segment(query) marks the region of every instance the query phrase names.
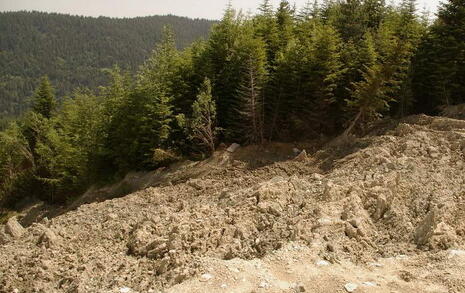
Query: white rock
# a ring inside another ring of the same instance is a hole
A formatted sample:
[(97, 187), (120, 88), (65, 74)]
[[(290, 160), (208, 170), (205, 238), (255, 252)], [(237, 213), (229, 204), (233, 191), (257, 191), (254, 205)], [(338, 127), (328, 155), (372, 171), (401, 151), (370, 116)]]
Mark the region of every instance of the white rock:
[(238, 269), (234, 267), (228, 267), (228, 268), (231, 272), (238, 273), (240, 272), (239, 269)]
[(118, 218), (118, 215), (114, 213), (110, 213), (109, 212), (108, 217), (110, 220), (114, 220)]
[(377, 285), (377, 283), (366, 281), (368, 282), (365, 282), (361, 283), (365, 286), (370, 287), (376, 287)]
[(268, 288), (269, 286), (269, 284), (267, 282), (263, 281), (259, 284), (259, 288)]
[(122, 293), (127, 293), (131, 291), (131, 289), (127, 287), (123, 287), (119, 289), (119, 292)]
[(221, 288), (225, 289), (223, 288), (227, 288), (227, 285), (226, 284), (222, 284), (221, 287)]
[(232, 153), (233, 153), (241, 146), (239, 145), (240, 144), (234, 143), (230, 145), (226, 151)]
[(316, 180), (320, 180), (324, 179), (324, 175), (317, 173), (313, 173), (311, 177), (312, 178)]
[(329, 266), (330, 264), (331, 263), (325, 260), (320, 260), (316, 262), (316, 265), (319, 266)]
[(461, 256), (465, 257), (465, 250), (457, 250), (451, 249), (453, 250), (449, 250), (449, 254), (448, 256), (449, 258), (456, 257), (456, 256), (463, 257)]
[(345, 290), (348, 292), (355, 292), (355, 291), (358, 287), (358, 285), (352, 283), (348, 283), (344, 285)]
[(16, 217), (11, 217), (7, 222), (5, 226), (5, 232), (9, 234), (14, 238), (18, 238), (22, 236), (24, 234), (25, 230), (17, 220)]
[(201, 277), (201, 281), (205, 281), (203, 282), (211, 280), (213, 277), (214, 276), (208, 273), (204, 273), (206, 274), (202, 274)]
[(294, 292), (298, 292), (298, 293), (302, 292), (306, 292), (305, 286), (303, 284), (299, 283), (295, 283), (291, 285), (291, 288), (294, 289)]
[(322, 226), (328, 226), (334, 223), (333, 222), (331, 219), (327, 218), (321, 218), (317, 220), (319, 225)]

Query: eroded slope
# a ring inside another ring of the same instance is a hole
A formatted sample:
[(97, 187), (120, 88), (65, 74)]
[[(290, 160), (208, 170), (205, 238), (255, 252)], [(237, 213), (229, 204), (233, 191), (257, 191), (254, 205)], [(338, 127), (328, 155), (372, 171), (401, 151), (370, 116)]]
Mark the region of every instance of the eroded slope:
[[(279, 268), (279, 258), (302, 255), (301, 263), (313, 264), (314, 260), (325, 260), (336, 269), (325, 275), (317, 275), (325, 268), (298, 266), (285, 277), (279, 271), (270, 275), (314, 284), (310, 292), (337, 292), (343, 290), (344, 274), (351, 276), (356, 272), (369, 275), (367, 268), (373, 262), (381, 263), (404, 256), (409, 258), (406, 274), (399, 273), (403, 264), (397, 263), (385, 271), (393, 274), (392, 279), (367, 288), (359, 287), (357, 292), (410, 292), (424, 288), (433, 288), (428, 292), (465, 292), (465, 283), (459, 270), (441, 268), (447, 263), (455, 264), (449, 258), (451, 249), (463, 249), (465, 242), (465, 121), (416, 115), (407, 119), (382, 135), (365, 137), (351, 144), (329, 146), (303, 160), (291, 160), (253, 168), (225, 153), (217, 153), (221, 160), (212, 160), (211, 164), (222, 162), (220, 167), (211, 165), (212, 172), (199, 172), (199, 177), (162, 187), (148, 188), (125, 197), (87, 205), (55, 218), (34, 224), (15, 238), (3, 235), (4, 243), (0, 248), (0, 292), (7, 292), (95, 292), (154, 292), (184, 282), (170, 290), (185, 292), (189, 287), (195, 292), (211, 292), (214, 288), (228, 292), (248, 292), (262, 290), (268, 292), (293, 292), (299, 289), (291, 282), (260, 281), (259, 273)], [(241, 263), (241, 269), (253, 277), (245, 281), (238, 277), (223, 284), (218, 278), (196, 281), (205, 271), (222, 272), (222, 267), (231, 262)], [(248, 268), (252, 263), (265, 262), (266, 270)], [(414, 267), (423, 267), (432, 264), (420, 277)], [(301, 247), (296, 252), (288, 246)], [(240, 287), (233, 282), (245, 282)], [(205, 162), (196, 166), (205, 168)], [(304, 275), (305, 270), (315, 272)]]

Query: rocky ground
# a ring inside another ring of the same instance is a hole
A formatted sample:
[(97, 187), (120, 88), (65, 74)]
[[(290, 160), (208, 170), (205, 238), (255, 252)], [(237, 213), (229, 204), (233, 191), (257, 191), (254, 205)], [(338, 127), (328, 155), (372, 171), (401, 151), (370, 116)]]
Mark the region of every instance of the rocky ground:
[(438, 117), (414, 116), (397, 123), (388, 123), (367, 136), (348, 143), (332, 142), (317, 151), (311, 145), (297, 146), (306, 149), (308, 154), (292, 155), (292, 146), (270, 146), (264, 149), (242, 148), (232, 154), (221, 150), (207, 161), (180, 165), (174, 170), (159, 171), (146, 189), (115, 199), (72, 206), (77, 208), (50, 219), (44, 218), (23, 229), (20, 223), (32, 222), (27, 214), (10, 220), (0, 231), (0, 292), (319, 292), (465, 292), (465, 121)]

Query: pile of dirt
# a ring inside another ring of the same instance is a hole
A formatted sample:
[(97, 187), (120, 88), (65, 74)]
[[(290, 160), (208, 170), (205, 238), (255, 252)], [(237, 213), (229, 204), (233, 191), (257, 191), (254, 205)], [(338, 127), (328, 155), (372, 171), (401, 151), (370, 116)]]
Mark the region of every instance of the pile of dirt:
[(441, 112), (441, 116), (444, 116), (449, 118), (460, 119), (465, 119), (465, 104), (458, 104), (460, 105), (455, 105), (444, 107)]
[[(169, 288), (174, 292), (253, 292), (295, 292), (307, 288), (307, 292), (345, 292), (357, 285), (343, 286), (347, 278), (357, 272), (380, 277), (367, 268), (373, 263), (390, 264), (382, 273), (393, 273), (392, 268), (404, 271), (391, 280), (377, 281), (377, 286), (358, 287), (357, 292), (409, 292), (426, 287), (435, 289), (427, 292), (465, 292), (465, 283), (459, 270), (448, 270), (443, 267), (450, 259), (447, 250), (461, 252), (465, 244), (465, 121), (437, 117), (415, 116), (406, 119), (382, 135), (365, 137), (348, 144), (331, 144), (316, 152), (310, 147), (287, 146), (281, 155), (271, 155), (284, 147), (269, 149), (242, 148), (235, 153), (220, 152), (207, 162), (183, 164), (182, 171), (157, 174), (165, 182), (120, 198), (85, 205), (50, 220), (45, 219), (22, 230), (13, 219), (8, 223), (21, 233), (8, 233), (8, 224), (0, 235), (0, 292), (155, 292)], [(279, 263), (288, 257), (296, 259), (295, 271), (280, 272)], [(251, 277), (242, 279), (236, 270), (247, 270)], [(390, 262), (400, 257), (408, 258), (405, 264)], [(309, 155), (299, 155), (297, 160), (291, 159), (304, 148)], [(326, 272), (320, 267), (327, 265), (339, 269)], [(424, 268), (425, 261), (434, 264), (428, 269)], [(235, 269), (225, 270), (231, 264), (237, 265)], [(282, 283), (279, 278), (295, 281)], [(327, 283), (332, 278), (341, 282)], [(448, 271), (447, 277), (439, 274)]]

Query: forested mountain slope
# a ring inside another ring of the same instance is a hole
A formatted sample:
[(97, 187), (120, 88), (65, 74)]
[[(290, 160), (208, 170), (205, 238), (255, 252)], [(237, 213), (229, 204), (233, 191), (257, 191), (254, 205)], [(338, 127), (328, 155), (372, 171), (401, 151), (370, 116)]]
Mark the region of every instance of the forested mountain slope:
[(156, 42), (160, 41), (163, 25), (170, 25), (176, 34), (177, 46), (182, 49), (198, 38), (207, 36), (213, 21), (172, 16), (155, 16), (126, 19), (118, 19), (103, 17), (96, 18), (37, 12), (7, 12), (0, 15), (0, 116), (11, 115), (16, 115), (24, 111), (27, 106), (25, 99), (30, 96), (41, 75), (47, 74), (55, 86), (59, 97), (79, 86), (92, 88), (104, 84), (105, 74), (100, 70), (116, 64), (128, 69), (135, 69), (148, 57)]

